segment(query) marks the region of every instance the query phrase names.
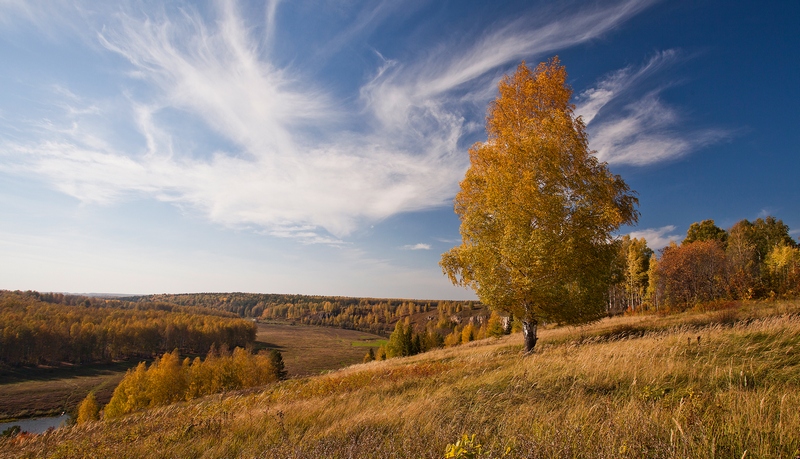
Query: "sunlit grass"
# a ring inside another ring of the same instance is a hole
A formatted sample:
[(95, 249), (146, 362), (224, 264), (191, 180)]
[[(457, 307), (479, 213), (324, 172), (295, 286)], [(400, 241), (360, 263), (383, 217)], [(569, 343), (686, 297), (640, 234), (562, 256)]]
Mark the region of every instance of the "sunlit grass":
[(290, 380), (260, 389), (205, 398), (108, 421), (56, 431), (41, 437), (0, 444), (0, 456), (17, 457), (344, 457), (442, 458), (447, 445), (467, 434), (475, 434), (489, 457), (498, 457), (511, 446), (511, 457), (795, 458), (800, 452), (800, 320), (798, 302), (762, 305), (736, 305), (736, 309), (689, 313), (673, 316), (632, 316), (605, 320), (591, 326), (542, 330), (540, 345), (532, 356), (522, 356), (520, 335), (482, 341), (401, 359), (357, 365), (322, 376)]
[(363, 347), (367, 348), (371, 347), (376, 348), (381, 346), (385, 346), (389, 341), (385, 339), (377, 339), (375, 340), (365, 340), (355, 341), (351, 342), (351, 346), (358, 347)]

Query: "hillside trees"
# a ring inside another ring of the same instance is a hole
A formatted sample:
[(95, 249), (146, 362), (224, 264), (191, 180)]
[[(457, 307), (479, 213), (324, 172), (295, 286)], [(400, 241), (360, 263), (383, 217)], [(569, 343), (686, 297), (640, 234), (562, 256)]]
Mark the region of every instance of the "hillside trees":
[(197, 357), (191, 362), (188, 357), (181, 361), (177, 350), (163, 355), (160, 359), (156, 359), (149, 367), (143, 362), (134, 369), (129, 370), (115, 390), (111, 399), (104, 409), (104, 417), (109, 419), (147, 408), (167, 405), (182, 400), (187, 400), (221, 392), (259, 386), (282, 379), (285, 375), (282, 359), (277, 351), (255, 355), (237, 346), (231, 354), (224, 346), (220, 351), (212, 349), (204, 361)]
[(78, 408), (76, 420), (76, 424), (82, 424), (87, 422), (99, 420), (99, 406), (93, 391), (89, 393), (80, 404)]
[(412, 316), (435, 311), (448, 315), (471, 311), (476, 315), (481, 313), (482, 305), (475, 301), (427, 301), (400, 299), (339, 297), (331, 296), (274, 294), (233, 293), (162, 294), (127, 298), (127, 300), (146, 303), (155, 302), (164, 302), (178, 305), (211, 308), (222, 311), (228, 311), (242, 316), (271, 320), (289, 321), (306, 325), (316, 325), (358, 330), (387, 336), (393, 331), (396, 321)]
[(613, 174), (589, 152), (583, 121), (575, 116), (570, 102), (571, 90), (566, 84), (566, 72), (557, 57), (531, 70), (522, 62), (514, 75), (504, 77), (499, 85), (499, 96), (489, 107), (486, 126), (489, 139), (470, 148), (470, 166), (455, 199), (455, 210), (461, 221), (462, 244), (443, 254), (440, 266), (453, 283), (474, 289), (482, 302), (492, 307), (512, 314), (522, 321), (526, 352), (531, 352), (537, 342), (537, 324), (541, 321), (564, 323), (580, 323), (598, 318), (605, 313), (605, 299), (609, 282), (609, 269), (614, 253), (610, 234), (624, 224), (634, 223), (638, 216), (635, 207), (638, 201), (622, 178)]
[(160, 303), (135, 303), (84, 298), (80, 301), (74, 301), (69, 297), (33, 292), (18, 292), (0, 291), (0, 362), (12, 365), (54, 364), (65, 362), (78, 364), (138, 357), (146, 358), (177, 348), (188, 353), (205, 353), (212, 345), (233, 347), (250, 345), (255, 341), (256, 327), (252, 322), (209, 309), (171, 305)]

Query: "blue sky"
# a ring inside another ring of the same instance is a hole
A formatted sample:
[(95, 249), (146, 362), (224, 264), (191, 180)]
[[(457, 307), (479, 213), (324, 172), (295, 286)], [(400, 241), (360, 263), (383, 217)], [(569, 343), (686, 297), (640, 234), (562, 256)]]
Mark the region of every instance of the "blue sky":
[(467, 147), (484, 139), (486, 104), (495, 97), (497, 80), (524, 60), (532, 65), (557, 54), (567, 69), (577, 111), (587, 123), (591, 149), (640, 194), (640, 224), (620, 231), (646, 238), (655, 249), (682, 238), (691, 223), (710, 218), (726, 229), (737, 221), (772, 215), (783, 220), (800, 237), (800, 129), (796, 129), (800, 66), (800, 3), (795, 1), (739, 2), (596, 1), (586, 2), (379, 1), (317, 0), (247, 2), (97, 2), (0, 0), (0, 288), (48, 291), (137, 293), (233, 291), (440, 299), (474, 299), (473, 292), (450, 285), (437, 265), (441, 253), (459, 243), (458, 222), (451, 203), (468, 164)]

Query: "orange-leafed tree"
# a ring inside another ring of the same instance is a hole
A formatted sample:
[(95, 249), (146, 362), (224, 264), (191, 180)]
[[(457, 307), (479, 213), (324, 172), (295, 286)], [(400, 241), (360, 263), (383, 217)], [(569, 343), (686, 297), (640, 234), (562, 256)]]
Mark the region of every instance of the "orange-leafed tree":
[(455, 212), (460, 216), (462, 243), (442, 255), (440, 266), (453, 283), (474, 289), (482, 302), (521, 319), (526, 352), (532, 351), (537, 341), (538, 322), (580, 323), (597, 319), (604, 314), (610, 267), (614, 254), (612, 235), (621, 225), (634, 223), (638, 217), (636, 197), (621, 177), (615, 175), (589, 151), (584, 122), (575, 116), (565, 68), (556, 57), (531, 69), (522, 62), (513, 75), (504, 77), (499, 84), (499, 95), (489, 107), (486, 126), (488, 139), (470, 148), (470, 166), (455, 199)]
[(727, 262), (721, 242), (717, 240), (701, 240), (689, 244), (671, 245), (663, 249), (661, 257), (658, 263), (658, 276), (663, 285), (667, 303), (672, 307), (683, 309), (702, 303), (725, 297), (727, 286)]

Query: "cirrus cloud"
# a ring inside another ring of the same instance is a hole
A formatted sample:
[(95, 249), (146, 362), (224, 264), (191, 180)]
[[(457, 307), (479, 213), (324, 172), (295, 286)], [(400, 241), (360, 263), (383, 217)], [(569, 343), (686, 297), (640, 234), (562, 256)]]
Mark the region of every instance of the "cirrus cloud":
[[(260, 28), (231, 1), (219, 1), (211, 14), (202, 14), (191, 5), (145, 13), (128, 4), (111, 13), (78, 4), (76, 17), (85, 18), (94, 35), (99, 51), (124, 59), (120, 94), (105, 100), (82, 98), (64, 85), (59, 102), (60, 115), (50, 114), (44, 121), (13, 128), (35, 134), (31, 140), (2, 136), (3, 171), (42, 177), (55, 188), (87, 204), (109, 205), (124, 199), (154, 199), (197, 210), (215, 223), (308, 242), (337, 244), (361, 225), (401, 213), (449, 205), (468, 164), (462, 143), (483, 124), (469, 115), (492, 97), (497, 76), (523, 57), (536, 57), (599, 37), (654, 3), (650, 0), (628, 0), (595, 4), (568, 12), (550, 11), (495, 25), (461, 48), (446, 39), (405, 60), (384, 59), (347, 103), (302, 68), (279, 63), (271, 53), (276, 28), (281, 26), (277, 0), (268, 3)], [(26, 7), (25, 17), (36, 17), (38, 13)], [(387, 21), (387, 14), (375, 14), (368, 17)], [(361, 24), (359, 31), (373, 29), (378, 26)]]
[(629, 66), (606, 75), (593, 87), (582, 91), (576, 98), (576, 113), (582, 117), (587, 126), (591, 146), (598, 158), (611, 164), (624, 164), (642, 166), (679, 158), (703, 147), (726, 140), (731, 135), (729, 131), (711, 128), (701, 129), (680, 129), (683, 120), (678, 111), (661, 100), (660, 93), (664, 90), (664, 86), (642, 94), (641, 87), (657, 73), (679, 61), (682, 55), (675, 49), (658, 52), (641, 67)]

